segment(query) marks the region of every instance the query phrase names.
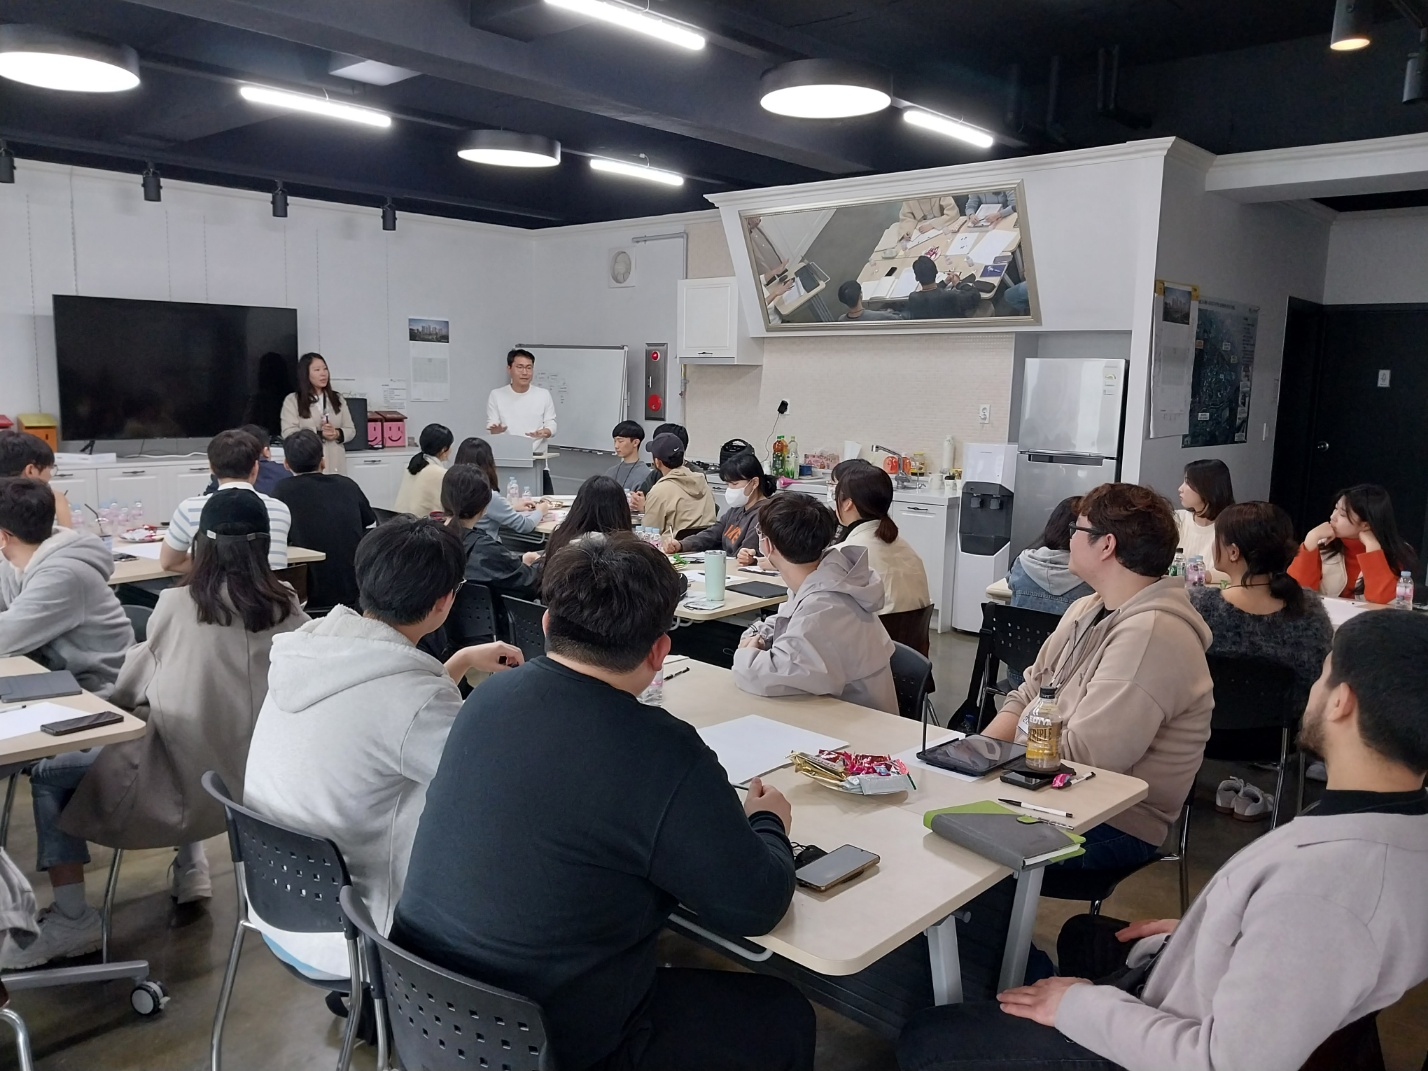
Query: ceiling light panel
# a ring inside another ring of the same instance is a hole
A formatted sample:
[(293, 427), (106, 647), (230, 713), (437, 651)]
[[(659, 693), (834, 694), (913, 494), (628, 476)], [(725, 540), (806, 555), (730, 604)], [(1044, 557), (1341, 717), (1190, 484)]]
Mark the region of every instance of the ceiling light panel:
[(883, 110), (891, 103), (890, 80), (882, 73), (857, 65), (822, 59), (808, 59), (788, 62), (766, 72), (761, 79), (761, 106), (767, 111), (789, 117), (819, 119), (845, 118), (870, 114)]
[(612, 0), (545, 0), (552, 6), (586, 17), (602, 21), (629, 31), (646, 35), (675, 46), (691, 50), (704, 49), (707, 38), (695, 28), (654, 14), (644, 9)]
[(380, 128), (391, 127), (391, 117), (377, 110), (322, 98), (259, 86), (245, 85), (240, 87), (240, 93), (243, 98), (253, 103), (287, 109)]
[(589, 164), (593, 170), (675, 187), (683, 186), (684, 178), (679, 174), (654, 168), (641, 164), (635, 164), (599, 157), (592, 157)]
[(495, 166), (526, 168), (540, 168), (558, 166), (561, 158), (560, 141), (539, 136), (500, 130), (479, 130), (471, 133), (457, 152), (458, 157), (472, 162)]
[(911, 125), (962, 141), (979, 148), (990, 148), (995, 142), (993, 136), (985, 131), (962, 122), (919, 109), (911, 108), (903, 112), (903, 120)]
[(0, 26), (0, 77), (42, 88), (72, 92), (121, 92), (140, 85), (138, 54), (128, 46), (82, 35), (57, 32), (38, 26), (13, 24)]

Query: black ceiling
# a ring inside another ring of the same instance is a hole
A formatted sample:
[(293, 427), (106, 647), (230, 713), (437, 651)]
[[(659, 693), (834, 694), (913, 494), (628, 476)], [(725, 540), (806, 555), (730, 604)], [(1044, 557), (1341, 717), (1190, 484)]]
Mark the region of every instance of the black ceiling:
[[(1373, 48), (1349, 56), (1326, 49), (1334, 0), (882, 0), (654, 0), (654, 9), (700, 26), (711, 35), (705, 51), (689, 53), (579, 19), (529, 0), (0, 0), (0, 22), (26, 22), (105, 35), (138, 49), (143, 85), (125, 95), (71, 95), (0, 82), (0, 130), (21, 156), (138, 170), (151, 159), (165, 175), (268, 189), (280, 178), (292, 192), (376, 205), (390, 195), (401, 208), (526, 227), (588, 222), (706, 208), (707, 192), (917, 168), (1177, 133), (1217, 153), (1428, 130), (1428, 107), (1398, 104), (1403, 63), (1418, 31), (1386, 3)], [(989, 155), (909, 129), (891, 111), (861, 119), (819, 122), (779, 118), (758, 108), (758, 75), (776, 62), (810, 56), (855, 59), (893, 72), (896, 96), (986, 125), (1001, 139)], [(569, 153), (560, 168), (535, 172), (479, 167), (453, 155), (462, 131), (496, 126), (557, 137)], [(237, 97), (242, 80), (329, 94), (391, 111), (397, 122), (385, 131), (266, 111)], [(592, 175), (581, 154), (639, 157), (690, 176), (681, 190)], [(385, 87), (367, 86), (327, 74), (333, 53), (351, 54), (417, 70), (419, 76)], [(1109, 77), (1113, 47), (1119, 54), (1118, 100), (1097, 106), (1098, 69)], [(1047, 111), (1052, 56), (1060, 63), (1056, 108)]]

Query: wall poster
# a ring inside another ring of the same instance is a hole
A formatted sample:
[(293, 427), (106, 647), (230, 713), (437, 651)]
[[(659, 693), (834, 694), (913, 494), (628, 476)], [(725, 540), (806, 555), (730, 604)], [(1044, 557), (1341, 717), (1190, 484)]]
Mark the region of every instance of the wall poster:
[(1150, 382), (1150, 438), (1182, 436), (1190, 431), (1189, 409), (1199, 295), (1198, 287), (1157, 280), (1155, 285)]
[(1194, 363), (1190, 394), (1188, 429), (1181, 440), (1185, 448), (1245, 443), (1248, 439), (1248, 423), (1259, 308), (1224, 300), (1201, 298), (1198, 303), (1198, 315), (1195, 331)]
[(445, 319), (411, 317), (408, 321), (411, 368), (409, 395), (412, 401), (449, 401), (449, 321)]

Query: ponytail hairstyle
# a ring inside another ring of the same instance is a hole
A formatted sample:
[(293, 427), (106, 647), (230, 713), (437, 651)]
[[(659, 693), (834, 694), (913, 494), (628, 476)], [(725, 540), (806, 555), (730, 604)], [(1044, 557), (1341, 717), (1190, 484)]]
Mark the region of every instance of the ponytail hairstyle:
[(481, 471), (473, 465), (453, 465), (443, 477), (440, 499), (443, 512), (448, 521), (457, 522), (474, 518), (488, 507), (492, 499), (492, 488)]
[(1269, 593), (1284, 602), (1286, 614), (1296, 618), (1306, 612), (1309, 601), (1302, 587), (1287, 572), (1297, 553), (1297, 541), (1292, 520), (1285, 510), (1269, 502), (1257, 501), (1228, 505), (1217, 516), (1214, 527), (1217, 550), (1221, 552), (1231, 546), (1237, 546), (1246, 569), (1245, 577), (1267, 576)]
[(408, 472), (414, 475), (429, 465), (428, 456), (435, 457), (445, 450), (449, 450), (454, 442), (454, 436), (450, 429), (440, 424), (429, 424), (420, 432), (419, 445), (420, 452), (411, 459), (408, 465)]
[(1202, 512), (1197, 515), (1214, 522), (1223, 510), (1235, 502), (1231, 475), (1226, 463), (1217, 459), (1201, 459), (1187, 463), (1184, 472), (1184, 480), (1205, 504)]
[(870, 464), (850, 467), (837, 482), (835, 502), (839, 504), (850, 501), (860, 517), (866, 520), (878, 520), (875, 535), (882, 542), (890, 544), (897, 539), (899, 530), (889, 513), (893, 500), (893, 484), (890, 475)]
[[(1404, 571), (1416, 572), (1418, 561), (1412, 546), (1400, 535), (1388, 491), (1379, 485), (1359, 484), (1338, 492), (1335, 501), (1345, 503), (1350, 520), (1366, 524), (1376, 537), (1394, 574)], [(1324, 552), (1343, 554), (1343, 541), (1336, 538), (1323, 548)]]
[(764, 499), (774, 494), (777, 488), (777, 483), (773, 477), (765, 473), (762, 464), (752, 450), (746, 450), (728, 457), (719, 466), (719, 477), (724, 481), (739, 480), (757, 480), (759, 493)]
[(494, 490), (499, 488), (500, 481), (491, 447), (484, 439), (477, 437), (469, 437), (464, 439), (457, 450), (454, 461), (455, 466), (467, 465), (474, 466), (485, 476), (490, 487)]

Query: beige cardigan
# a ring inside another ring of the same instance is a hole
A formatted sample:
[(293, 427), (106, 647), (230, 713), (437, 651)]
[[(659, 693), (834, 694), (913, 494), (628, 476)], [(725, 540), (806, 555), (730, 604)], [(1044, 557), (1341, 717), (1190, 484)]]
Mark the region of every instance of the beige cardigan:
[[(342, 434), (342, 442), (323, 440), (325, 464), (325, 471), (329, 474), (346, 474), (346, 450), (343, 443), (352, 442), (357, 434), (352, 418), (350, 406), (344, 402), (340, 410), (328, 413), (330, 421)], [(290, 393), (282, 404), (280, 419), (281, 432), (283, 439), (299, 430), (312, 430), (321, 438), (322, 412), (320, 406), (312, 406), (308, 417), (302, 418), (299, 414), (297, 393)], [(366, 428), (361, 432), (365, 439)]]
[(879, 614), (897, 613), (924, 608), (932, 603), (924, 562), (901, 534), (890, 545), (876, 537), (877, 521), (870, 521), (859, 525), (843, 540), (843, 545), (867, 548), (870, 567), (882, 580), (887, 597)]
[(415, 475), (408, 470), (403, 473), (394, 506), (395, 512), (408, 514), (420, 518), (427, 518), (430, 514), (441, 512), (441, 488), (447, 469), (443, 463), (428, 456), (428, 463)]

